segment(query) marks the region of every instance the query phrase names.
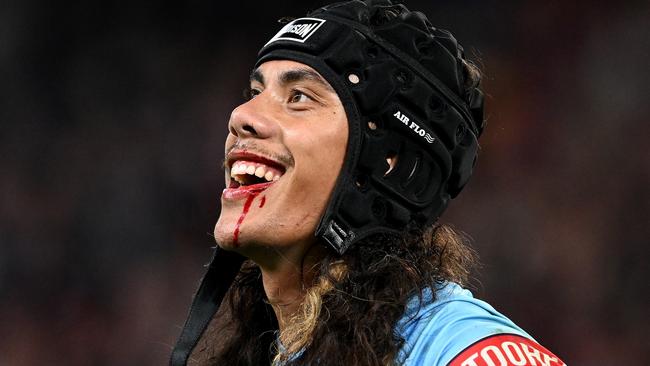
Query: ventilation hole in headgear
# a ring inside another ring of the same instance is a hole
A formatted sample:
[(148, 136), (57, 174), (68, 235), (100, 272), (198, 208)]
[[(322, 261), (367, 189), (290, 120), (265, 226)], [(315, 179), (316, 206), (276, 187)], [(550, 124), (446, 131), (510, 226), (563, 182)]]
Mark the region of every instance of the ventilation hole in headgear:
[(358, 188), (362, 189), (366, 188), (368, 180), (368, 179), (367, 175), (361, 173), (357, 175), (355, 180), (355, 184)]
[(354, 84), (358, 84), (360, 81), (360, 80), (359, 76), (353, 73), (350, 73), (348, 76), (348, 80), (352, 83)]
[(393, 152), (389, 152), (386, 156), (386, 161), (388, 165), (388, 169), (387, 170), (384, 174), (384, 176), (386, 176), (392, 171), (393, 171), (396, 165), (398, 160), (398, 156), (397, 153)]

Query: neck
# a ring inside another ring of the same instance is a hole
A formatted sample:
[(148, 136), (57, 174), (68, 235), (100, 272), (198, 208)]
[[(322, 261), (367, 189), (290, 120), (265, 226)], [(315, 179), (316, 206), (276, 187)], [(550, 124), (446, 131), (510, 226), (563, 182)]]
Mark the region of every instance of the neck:
[(325, 249), (320, 245), (312, 245), (307, 251), (293, 254), (284, 252), (280, 254), (273, 260), (269, 260), (268, 256), (264, 261), (256, 261), (261, 270), (264, 289), (267, 297), (274, 310), (281, 333), (288, 321), (299, 309), (303, 301), (306, 290), (311, 286), (317, 273), (316, 266), (318, 262), (325, 254)]

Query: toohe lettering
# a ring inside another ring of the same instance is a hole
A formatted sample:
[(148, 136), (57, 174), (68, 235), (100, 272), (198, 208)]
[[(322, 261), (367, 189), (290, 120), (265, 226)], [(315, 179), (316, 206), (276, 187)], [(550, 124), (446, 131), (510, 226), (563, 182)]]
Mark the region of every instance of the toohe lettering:
[(512, 342), (507, 341), (502, 343), (502, 347), (507, 357), (514, 366), (522, 366), (526, 365), (526, 359), (518, 345)]
[[(501, 335), (488, 338), (470, 347), (458, 355), (449, 365), (452, 366), (499, 366), (503, 365), (522, 366), (566, 366), (562, 361), (547, 350), (541, 346), (528, 339), (523, 339), (519, 336), (507, 335)], [(515, 341), (517, 337), (519, 340)]]

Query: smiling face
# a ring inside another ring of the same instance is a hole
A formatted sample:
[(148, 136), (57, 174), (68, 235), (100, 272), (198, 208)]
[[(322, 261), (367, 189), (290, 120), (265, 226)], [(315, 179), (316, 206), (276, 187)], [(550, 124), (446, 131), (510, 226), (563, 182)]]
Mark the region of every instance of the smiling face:
[(261, 65), (251, 76), (251, 99), (233, 110), (229, 123), (229, 134), (225, 144), (226, 156), (225, 170), (226, 186), (221, 198), (222, 210), (214, 232), (216, 240), (221, 247), (239, 252), (257, 261), (269, 258), (269, 253), (304, 253), (316, 240), (314, 232), (327, 204), (343, 163), (348, 137), (347, 119), (340, 99), (325, 79), (309, 66), (291, 61), (270, 61)]

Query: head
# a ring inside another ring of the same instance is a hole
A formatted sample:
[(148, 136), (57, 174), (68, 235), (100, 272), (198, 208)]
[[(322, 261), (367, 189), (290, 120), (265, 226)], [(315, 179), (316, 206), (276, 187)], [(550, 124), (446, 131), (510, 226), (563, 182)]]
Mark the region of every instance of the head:
[[(468, 181), (475, 163), (478, 149), (477, 139), (483, 128), (483, 101), (474, 67), (465, 60), (463, 50), (450, 33), (433, 27), (422, 13), (410, 11), (401, 4), (392, 4), (389, 0), (364, 2), (355, 0), (326, 6), (285, 25), (261, 50), (251, 78), (252, 99), (233, 111), (230, 121), (230, 132), (226, 145), (226, 178), (228, 187), (222, 197), (222, 213), (214, 232), (221, 246), (246, 252), (249, 243), (258, 248), (279, 247), (285, 249), (298, 242), (304, 247), (319, 240), (341, 255), (354, 243), (373, 234), (398, 233), (432, 224)], [(309, 84), (325, 97), (322, 102), (298, 89)], [(260, 173), (272, 180), (252, 178), (261, 165)], [(273, 229), (273, 238), (268, 237), (269, 228)], [(240, 170), (243, 164), (250, 174)]]

